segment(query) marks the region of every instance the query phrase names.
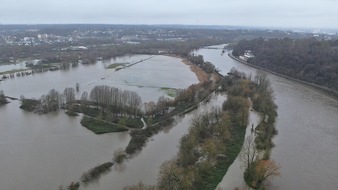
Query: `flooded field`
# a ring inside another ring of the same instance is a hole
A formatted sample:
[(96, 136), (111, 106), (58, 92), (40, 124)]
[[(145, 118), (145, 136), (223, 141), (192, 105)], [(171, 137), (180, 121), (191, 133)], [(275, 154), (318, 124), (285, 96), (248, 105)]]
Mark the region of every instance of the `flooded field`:
[[(0, 107), (0, 151), (1, 155), (0, 164), (0, 189), (12, 189), (16, 190), (27, 189), (56, 189), (61, 184), (66, 185), (73, 181), (77, 181), (82, 173), (100, 163), (110, 161), (115, 149), (126, 146), (130, 138), (128, 133), (116, 133), (100, 135), (96, 135), (82, 127), (79, 122), (82, 117), (70, 118), (63, 111), (42, 115), (38, 115), (20, 110), (18, 101)], [(338, 102), (316, 90), (280, 77), (268, 74), (275, 92), (276, 102), (278, 106), (278, 116), (276, 126), (280, 133), (273, 139), (276, 146), (272, 152), (272, 158), (281, 164), (281, 177), (274, 179), (268, 189), (314, 189), (337, 189), (338, 164), (338, 126)], [(59, 71), (49, 72), (1, 81), (0, 88), (6, 95), (16, 97), (24, 96), (30, 98), (38, 98), (53, 88), (60, 91), (67, 87), (75, 87), (77, 81), (80, 85), (80, 91), (76, 96), (80, 96), (83, 91), (89, 91), (96, 85), (109, 85), (123, 89), (137, 91), (142, 98), (144, 102), (152, 100), (156, 101), (159, 96), (166, 94), (165, 88), (185, 88), (199, 80), (180, 59), (164, 56), (138, 55), (136, 56), (126, 56), (106, 61), (100, 61), (92, 65), (80, 65), (67, 71)], [(156, 184), (159, 167), (164, 161), (173, 157), (178, 151), (178, 141), (187, 131), (191, 119), (195, 113), (207, 110), (210, 105), (220, 105), (226, 97), (215, 97), (209, 104), (201, 105), (199, 109), (177, 120), (172, 126), (152, 138), (142, 152), (121, 166), (115, 166), (111, 171), (96, 182), (81, 188), (99, 190), (118, 189), (142, 181), (147, 184)], [(233, 67), (250, 74), (255, 74), (256, 70), (233, 60), (227, 56), (227, 52), (222, 54), (223, 45), (212, 47), (215, 49), (200, 49), (194, 53), (204, 55), (204, 60), (212, 62), (224, 75)], [(223, 180), (222, 187), (229, 187), (242, 186), (243, 182), (238, 176), (242, 171), (239, 164), (236, 160), (225, 176), (231, 176)], [(140, 62), (130, 67), (117, 71), (105, 68), (115, 63), (134, 63)]]
[[(111, 160), (115, 149), (128, 145), (130, 137), (127, 132), (96, 135), (80, 125), (81, 117), (69, 117), (62, 111), (41, 115), (26, 112), (20, 109), (18, 100), (0, 107), (0, 171), (0, 189), (9, 189), (13, 190), (30, 189), (42, 190), (49, 189), (57, 189), (59, 185), (67, 185), (72, 181), (78, 181), (82, 173), (97, 165)], [(53, 88), (61, 92), (67, 87), (75, 87), (76, 83), (80, 83), (80, 91), (76, 96), (80, 96), (83, 91), (89, 91), (96, 85), (109, 85), (123, 89), (132, 90), (138, 92), (144, 102), (152, 100), (157, 101), (158, 97), (166, 94), (165, 88), (185, 88), (194, 83), (198, 82), (197, 77), (190, 71), (189, 67), (183, 64), (180, 59), (164, 56), (137, 55), (121, 57), (114, 60), (100, 61), (92, 65), (81, 65), (66, 71), (50, 71), (33, 75), (4, 80), (0, 82), (0, 90), (4, 91), (6, 95), (19, 98), (22, 94), (28, 98), (38, 98)], [(136, 62), (150, 57), (152, 58), (127, 68), (117, 71), (105, 68), (111, 64), (118, 62)], [(17, 65), (6, 65), (6, 70), (16, 69)]]

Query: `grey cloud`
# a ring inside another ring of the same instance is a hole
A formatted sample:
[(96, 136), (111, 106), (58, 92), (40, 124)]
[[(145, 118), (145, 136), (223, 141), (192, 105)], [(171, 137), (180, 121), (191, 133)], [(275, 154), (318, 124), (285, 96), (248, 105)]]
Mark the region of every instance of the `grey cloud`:
[(196, 0), (107, 0), (21, 0), (0, 0), (1, 5), (0, 10), (0, 23), (17, 23), (21, 24), (38, 23), (76, 23), (141, 24), (204, 24), (227, 25), (271, 26), (290, 26), (333, 27), (338, 28), (338, 1), (332, 0)]

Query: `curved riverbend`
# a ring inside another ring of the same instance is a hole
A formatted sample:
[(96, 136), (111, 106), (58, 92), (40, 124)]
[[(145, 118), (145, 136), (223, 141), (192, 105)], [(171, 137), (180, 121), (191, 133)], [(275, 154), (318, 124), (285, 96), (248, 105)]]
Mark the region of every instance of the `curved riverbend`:
[[(327, 189), (334, 190), (338, 189), (338, 125), (338, 101), (325, 94), (320, 91), (304, 85), (272, 74), (267, 74), (270, 80), (275, 93), (276, 100), (275, 102), (278, 106), (278, 114), (276, 126), (279, 133), (273, 140), (276, 146), (272, 150), (271, 158), (277, 161), (281, 166), (281, 176), (272, 180), (269, 189), (287, 190), (294, 189), (305, 189), (310, 190)], [(194, 53), (203, 55), (205, 60), (211, 62), (220, 69), (223, 74), (229, 72), (232, 67), (234, 67), (241, 71), (255, 75), (256, 69), (238, 62), (230, 58), (226, 53), (222, 56), (222, 50), (208, 49), (202, 49)]]

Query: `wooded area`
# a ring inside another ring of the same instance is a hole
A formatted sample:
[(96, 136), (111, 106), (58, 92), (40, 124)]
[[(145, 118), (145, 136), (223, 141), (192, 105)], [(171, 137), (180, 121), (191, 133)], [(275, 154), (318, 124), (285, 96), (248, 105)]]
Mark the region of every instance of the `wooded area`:
[(248, 63), (291, 77), (297, 79), (312, 83), (335, 90), (338, 90), (338, 40), (319, 40), (314, 38), (300, 39), (290, 39), (286, 38), (282, 39), (268, 39), (259, 38), (252, 40), (241, 40), (233, 49), (233, 55), (238, 56), (243, 55), (245, 50), (251, 50), (256, 57), (248, 59)]

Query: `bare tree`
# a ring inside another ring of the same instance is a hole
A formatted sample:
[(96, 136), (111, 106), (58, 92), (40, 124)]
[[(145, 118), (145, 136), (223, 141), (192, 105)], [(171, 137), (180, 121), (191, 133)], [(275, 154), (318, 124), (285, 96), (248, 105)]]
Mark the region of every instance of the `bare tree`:
[(254, 173), (254, 162), (258, 159), (259, 155), (259, 152), (254, 141), (254, 137), (251, 135), (246, 138), (240, 154), (240, 157), (244, 165), (248, 172), (249, 177), (252, 173)]
[(60, 102), (61, 96), (59, 92), (54, 89), (51, 89), (47, 95), (43, 95), (40, 99), (41, 104), (41, 108), (44, 112), (55, 111), (60, 107)]
[(3, 91), (1, 89), (0, 91), (0, 105), (8, 103), (8, 100), (7, 102), (6, 97)]
[(88, 92), (86, 91), (84, 91), (81, 96), (81, 100), (84, 101), (88, 101)]
[(179, 169), (176, 164), (174, 159), (166, 161), (161, 165), (159, 174), (158, 185), (159, 188), (165, 190), (175, 190), (180, 189), (180, 182), (179, 173)]
[(127, 186), (122, 189), (125, 190), (156, 190), (156, 186), (151, 186), (145, 185), (141, 180), (137, 185)]
[(75, 90), (72, 88), (65, 88), (64, 92), (63, 93), (63, 94), (65, 98), (66, 104), (69, 104), (75, 100)]
[(80, 85), (77, 81), (76, 86), (76, 92), (79, 92), (80, 88)]

